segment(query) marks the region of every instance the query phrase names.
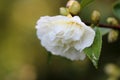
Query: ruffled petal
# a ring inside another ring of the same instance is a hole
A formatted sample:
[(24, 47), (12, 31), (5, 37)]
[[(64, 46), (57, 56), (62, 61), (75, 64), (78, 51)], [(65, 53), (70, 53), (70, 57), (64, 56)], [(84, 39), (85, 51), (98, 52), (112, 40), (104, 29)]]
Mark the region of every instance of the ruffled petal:
[(76, 49), (81, 51), (87, 47), (90, 47), (92, 44), (94, 40), (95, 34), (94, 30), (92, 28), (85, 26), (85, 31), (82, 37), (81, 36), (81, 40), (76, 43), (75, 46)]
[(52, 47), (52, 53), (55, 55), (59, 55), (67, 58), (71, 60), (84, 60), (86, 56), (83, 52), (78, 51), (74, 48), (68, 48), (70, 49), (65, 52), (63, 51), (66, 49), (58, 47), (54, 47), (53, 49)]

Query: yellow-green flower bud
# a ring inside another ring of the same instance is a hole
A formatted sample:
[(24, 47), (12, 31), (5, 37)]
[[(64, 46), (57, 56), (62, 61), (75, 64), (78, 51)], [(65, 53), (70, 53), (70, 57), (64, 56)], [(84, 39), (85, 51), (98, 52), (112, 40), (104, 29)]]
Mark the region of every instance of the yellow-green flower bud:
[(93, 23), (94, 25), (95, 23), (95, 25), (99, 23), (101, 14), (100, 13), (99, 11), (95, 10), (92, 12), (91, 19)]
[(80, 11), (80, 7), (81, 9), (80, 4), (79, 2), (74, 0), (70, 0), (69, 2), (68, 0), (67, 6), (69, 10), (69, 12), (73, 15), (75, 15), (79, 13)]
[(77, 0), (69, 0), (67, 3), (66, 7), (70, 7), (73, 3), (73, 2)]
[(70, 13), (69, 12), (68, 8), (61, 7), (60, 10), (60, 14), (66, 16)]
[(109, 17), (108, 19), (107, 17), (107, 23), (113, 25), (113, 26), (117, 26), (119, 24), (117, 20), (113, 17)]
[(109, 43), (114, 42), (118, 39), (119, 33), (117, 30), (112, 29), (108, 34), (108, 42), (111, 42)]
[[(118, 78), (120, 75), (119, 74), (120, 73), (119, 71), (119, 67), (113, 64), (108, 64), (105, 66), (105, 71), (107, 75), (111, 76), (111, 78), (109, 78), (109, 80), (112, 80), (112, 78)], [(113, 79), (114, 80), (114, 79)], [(116, 79), (115, 80), (116, 80)]]

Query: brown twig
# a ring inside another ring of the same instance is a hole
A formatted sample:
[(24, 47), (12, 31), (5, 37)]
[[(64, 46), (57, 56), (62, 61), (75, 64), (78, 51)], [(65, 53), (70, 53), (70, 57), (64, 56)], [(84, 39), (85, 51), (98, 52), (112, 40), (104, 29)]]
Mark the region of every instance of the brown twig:
[[(110, 28), (120, 30), (120, 24), (119, 26), (115, 26), (104, 24), (98, 24), (99, 27), (106, 28)], [(91, 25), (91, 23), (87, 22), (84, 23), (87, 25)]]

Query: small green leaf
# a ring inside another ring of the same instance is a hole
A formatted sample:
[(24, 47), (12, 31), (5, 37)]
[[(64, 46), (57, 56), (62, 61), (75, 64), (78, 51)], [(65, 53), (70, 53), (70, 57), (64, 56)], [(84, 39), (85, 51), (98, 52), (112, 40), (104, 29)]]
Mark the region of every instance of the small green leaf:
[(115, 4), (113, 7), (113, 12), (116, 17), (120, 19), (120, 1), (116, 3)]
[(83, 8), (95, 0), (82, 0), (81, 3), (81, 7)]
[(105, 35), (111, 31), (111, 29), (107, 28), (100, 28), (99, 26), (100, 33), (101, 31), (102, 36)]
[(102, 42), (102, 36), (98, 27), (95, 27), (95, 29), (96, 35), (93, 43), (92, 46), (88, 47), (89, 48), (84, 49), (84, 52), (92, 62), (95, 67), (97, 68), (99, 58), (101, 50)]

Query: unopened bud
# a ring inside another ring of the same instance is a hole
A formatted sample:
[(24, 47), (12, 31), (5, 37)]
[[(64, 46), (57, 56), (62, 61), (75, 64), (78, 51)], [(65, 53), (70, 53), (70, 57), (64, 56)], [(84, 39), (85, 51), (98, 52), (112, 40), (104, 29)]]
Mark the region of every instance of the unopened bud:
[(66, 7), (68, 7), (72, 6), (73, 2), (77, 0), (69, 0), (67, 3)]
[(112, 64), (108, 64), (107, 66), (106, 64), (105, 70), (106, 74), (107, 74), (111, 76), (118, 77), (119, 75), (119, 69), (116, 65)]
[(68, 14), (67, 17), (72, 18), (72, 15), (70, 14)]
[(113, 17), (109, 17), (108, 19), (107, 17), (107, 23), (113, 25), (113, 26), (117, 26), (119, 24), (117, 20)]
[(69, 14), (69, 10), (67, 8), (61, 7), (60, 10), (60, 14), (66, 16)]
[(94, 23), (95, 25), (99, 23), (100, 19), (100, 12), (96, 10), (95, 10), (92, 12), (91, 19), (93, 21), (93, 25)]
[(108, 34), (108, 42), (110, 42), (110, 43), (114, 42), (118, 39), (119, 33), (117, 30), (112, 29)]
[(67, 6), (71, 14), (74, 15), (78, 14), (80, 11), (80, 7), (81, 9), (80, 4), (78, 1), (74, 0), (69, 0), (67, 4)]

